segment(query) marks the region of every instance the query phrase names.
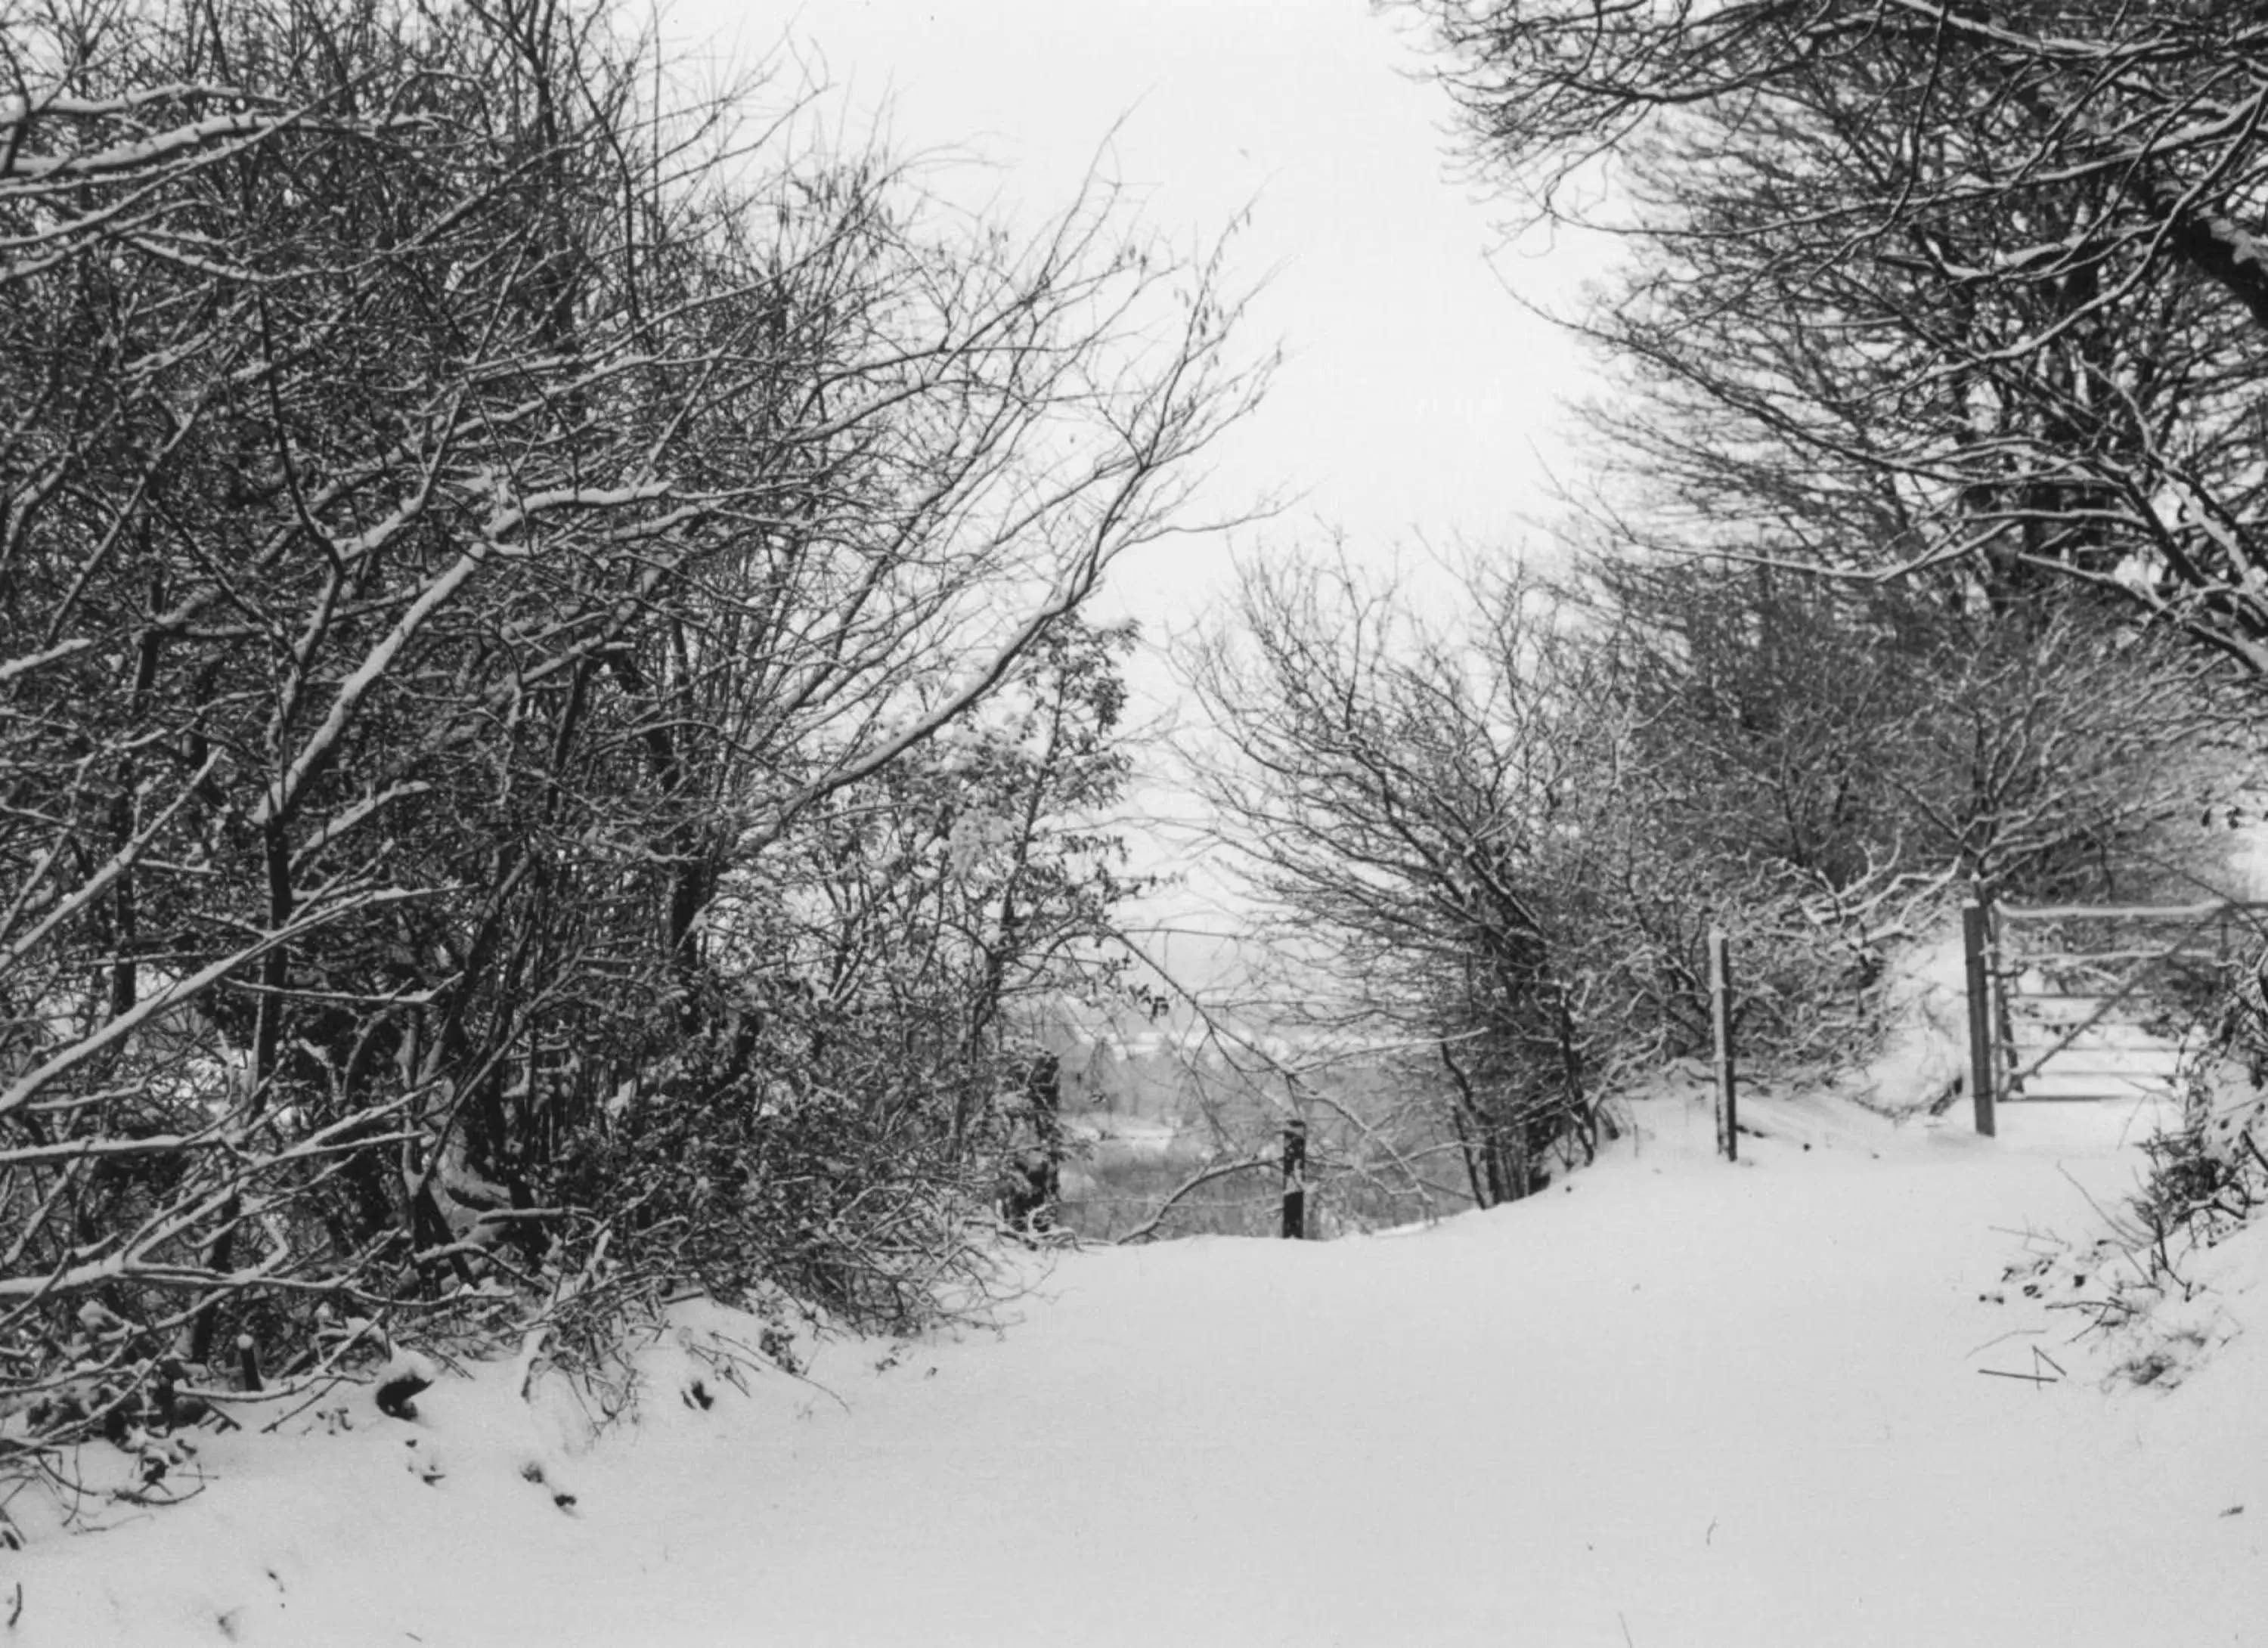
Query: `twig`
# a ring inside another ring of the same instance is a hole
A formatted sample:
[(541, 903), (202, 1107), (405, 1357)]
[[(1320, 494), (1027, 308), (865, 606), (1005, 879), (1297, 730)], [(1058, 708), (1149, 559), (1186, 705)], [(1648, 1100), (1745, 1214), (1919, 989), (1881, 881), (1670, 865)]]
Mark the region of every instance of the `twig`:
[(2045, 1328), (2015, 1328), (1999, 1335), (1970, 1350), (1967, 1355), (1971, 1357), (2012, 1338), (2039, 1335), (2045, 1332)]
[(1116, 1245), (1124, 1245), (1144, 1240), (1153, 1235), (1174, 1206), (1184, 1197), (1204, 1184), (1241, 1171), (1276, 1166), (1274, 1157), (1248, 1158), (1229, 1163), (1209, 1164), (1187, 1178), (1160, 1203), (1152, 1217), (1141, 1225), (1116, 1239)]
[(784, 1365), (776, 1357), (731, 1335), (711, 1330), (708, 1336), (716, 1341), (731, 1345), (748, 1357), (759, 1361), (829, 1397), (847, 1414), (853, 1411), (847, 1401), (833, 1389), (799, 1371)]

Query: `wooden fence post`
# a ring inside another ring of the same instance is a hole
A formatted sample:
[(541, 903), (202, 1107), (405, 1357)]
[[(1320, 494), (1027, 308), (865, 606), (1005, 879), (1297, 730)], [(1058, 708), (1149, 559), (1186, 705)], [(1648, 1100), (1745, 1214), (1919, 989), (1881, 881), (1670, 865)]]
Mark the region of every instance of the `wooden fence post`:
[(1304, 1119), (1293, 1118), (1285, 1125), (1282, 1144), (1282, 1185), (1281, 1237), (1299, 1240), (1306, 1236), (1305, 1203), (1306, 1199), (1305, 1173), (1307, 1159), (1307, 1129)]
[(1735, 1061), (1733, 1037), (1732, 997), (1733, 989), (1727, 936), (1720, 930), (1712, 929), (1708, 936), (1712, 1037), (1714, 1044), (1718, 1138), (1719, 1150), (1728, 1161), (1737, 1160), (1737, 1118)]
[(2009, 976), (2004, 957), (2005, 912), (1989, 891), (1981, 888), (1977, 895), (1984, 913), (1983, 947), (1991, 1012), (1988, 1021), (1995, 1081), (1992, 1094), (1995, 1109), (2002, 1100), (2024, 1097), (2021, 1053), (2016, 1042)]
[(1986, 909), (1980, 901), (1974, 899), (1963, 905), (1962, 915), (1970, 1036), (1970, 1082), (1972, 1093), (1975, 1131), (1984, 1137), (1996, 1135), (1995, 1101), (1998, 1081), (1994, 1057), (1993, 993), (1989, 968)]

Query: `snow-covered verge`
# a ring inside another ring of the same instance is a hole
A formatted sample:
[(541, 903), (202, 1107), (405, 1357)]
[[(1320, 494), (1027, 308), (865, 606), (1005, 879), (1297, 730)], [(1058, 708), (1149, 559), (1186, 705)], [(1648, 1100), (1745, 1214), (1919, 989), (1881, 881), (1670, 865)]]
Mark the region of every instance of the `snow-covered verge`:
[(2205, 1644), (2268, 1640), (2268, 1228), (2250, 1227), (2182, 1267), (2198, 1291), (2146, 1320), (2092, 1303), (2134, 1291), (2141, 1271), (2096, 1240), (2139, 1173), (2149, 1107), (2009, 1105), (1992, 1142), (1954, 1116), (1898, 1124), (1841, 1100), (1752, 1098), (1740, 1166), (1713, 1160), (1706, 1101), (1696, 1092), (1635, 1105), (1636, 1127), (1600, 1166), (1528, 1202), (1408, 1232), (1320, 1244), (1208, 1240), (1057, 1255), (998, 1325), (905, 1345), (840, 1340), (814, 1346), (807, 1380), (744, 1355), (759, 1325), (700, 1306), (642, 1358), (642, 1416), (596, 1435), (556, 1381), (524, 1402), (508, 1360), (441, 1379), (401, 1421), (350, 1387), (273, 1435), (198, 1434), (202, 1494), (163, 1512), (111, 1504), (100, 1534), (41, 1537), (0, 1557), (0, 1644), (34, 1648), (234, 1642), (283, 1644), (1049, 1644), (1700, 1645)]

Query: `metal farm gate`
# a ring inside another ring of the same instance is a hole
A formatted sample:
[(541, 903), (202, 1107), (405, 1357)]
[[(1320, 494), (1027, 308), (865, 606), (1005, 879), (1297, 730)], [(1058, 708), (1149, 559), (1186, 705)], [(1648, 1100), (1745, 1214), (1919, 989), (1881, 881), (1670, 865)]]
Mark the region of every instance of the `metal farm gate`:
[(1972, 901), (1964, 911), (1971, 1085), (1977, 1131), (1992, 1135), (1997, 1105), (2011, 1100), (2110, 1100), (2179, 1096), (2178, 1079), (2183, 1059), (2200, 1037), (2212, 1034), (2214, 1011), (2228, 997), (2238, 969), (2257, 966), (2268, 923), (2268, 904), (2217, 900), (2187, 906), (2031, 906)]

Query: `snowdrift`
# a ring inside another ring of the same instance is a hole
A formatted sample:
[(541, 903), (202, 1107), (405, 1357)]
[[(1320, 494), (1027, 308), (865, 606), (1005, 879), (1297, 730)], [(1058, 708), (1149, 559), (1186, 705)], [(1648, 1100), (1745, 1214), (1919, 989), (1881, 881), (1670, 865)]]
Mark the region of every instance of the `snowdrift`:
[(620, 1388), (577, 1394), (504, 1360), (446, 1375), (399, 1420), (350, 1387), (274, 1435), (202, 1432), (175, 1481), (203, 1490), (169, 1511), (90, 1499), (96, 1534), (42, 1534), (3, 1558), (0, 1641), (29, 1648), (169, 1644), (1535, 1644), (1540, 1648), (2248, 1642), (2268, 1635), (2268, 1365), (2254, 1323), (2268, 1274), (2268, 1230), (2255, 1226), (2183, 1264), (2192, 1291), (2139, 1313), (2140, 1269), (2104, 1235), (2139, 1173), (2151, 1106), (2009, 1105), (1992, 1142), (1954, 1118), (1896, 1122), (1841, 1099), (1752, 1097), (1740, 1166), (1712, 1159), (1706, 1098), (1695, 1091), (1634, 1106), (1635, 1129), (1600, 1166), (1528, 1202), (1425, 1227), (1320, 1245), (1213, 1239), (1024, 1260), (1027, 1290), (985, 1326), (913, 1343), (807, 1343), (805, 1377), (755, 1353), (754, 1321), (695, 1305), (637, 1359), (637, 1418), (595, 1425)]

